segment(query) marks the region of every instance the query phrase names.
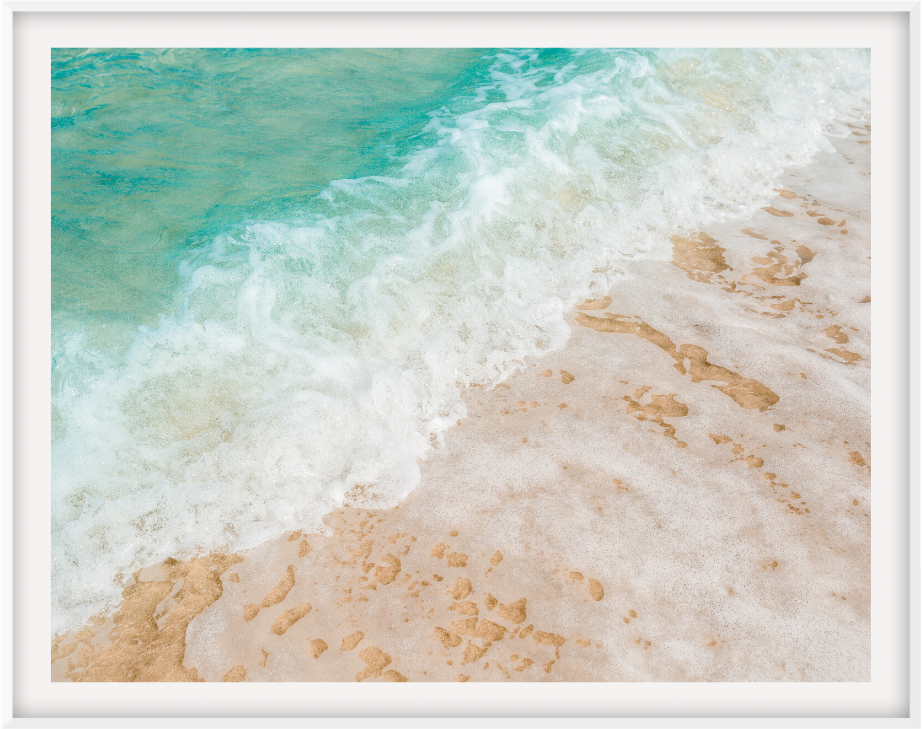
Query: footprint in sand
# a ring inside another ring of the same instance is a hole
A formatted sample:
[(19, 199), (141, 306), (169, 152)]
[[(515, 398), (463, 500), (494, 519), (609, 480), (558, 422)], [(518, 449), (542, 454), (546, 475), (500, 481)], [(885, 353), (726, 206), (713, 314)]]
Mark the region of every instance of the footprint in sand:
[(663, 428), (663, 435), (676, 441), (679, 448), (687, 447), (687, 443), (680, 441), (676, 438), (676, 428), (665, 421), (665, 417), (684, 417), (688, 415), (689, 409), (685, 404), (675, 400), (675, 394), (667, 395), (652, 395), (650, 404), (643, 405), (629, 396), (622, 397), (628, 404), (627, 412), (634, 415), (639, 420), (650, 420)]
[(308, 651), (311, 656), (315, 659), (318, 659), (328, 648), (327, 643), (321, 639), (315, 639), (311, 641)]
[(341, 651), (351, 651), (364, 639), (364, 632), (358, 631), (342, 639)]
[(275, 588), (269, 592), (259, 605), (253, 604), (248, 604), (244, 606), (244, 620), (249, 621), (255, 618), (261, 610), (272, 606), (279, 603), (286, 598), (292, 588), (295, 584), (295, 577), (293, 566), (289, 565), (286, 571), (285, 575)]
[[(357, 683), (369, 678), (375, 678), (381, 676), (385, 667), (391, 663), (391, 656), (385, 653), (380, 649), (374, 646), (371, 646), (360, 652), (359, 656), (366, 664), (366, 668), (356, 674)], [(401, 676), (398, 680), (407, 680)]]
[(679, 268), (687, 273), (689, 279), (703, 283), (713, 283), (712, 276), (716, 276), (719, 281), (726, 281), (724, 277), (719, 275), (722, 271), (731, 270), (724, 258), (725, 249), (717, 245), (717, 241), (703, 232), (694, 238), (685, 238), (678, 236), (672, 237), (673, 249), (672, 263)]
[(308, 602), (287, 611), (276, 620), (271, 629), (271, 632), (277, 635), (283, 635), (294, 623), (298, 621), (306, 615), (312, 610), (312, 606)]
[(795, 213), (779, 210), (771, 206), (763, 207), (762, 210), (774, 216), (779, 217), (793, 217)]
[[(628, 317), (607, 313), (605, 318), (580, 313), (576, 318), (577, 323), (600, 332), (634, 334), (656, 345), (668, 353), (675, 361), (674, 367), (681, 374), (691, 373), (692, 381), (712, 380), (724, 382), (721, 386), (716, 385), (712, 386), (735, 401), (739, 405), (746, 409), (768, 410), (780, 400), (779, 396), (763, 384), (750, 378), (746, 378), (726, 368), (710, 363), (707, 358), (709, 353), (702, 348), (687, 343), (677, 347), (668, 336), (641, 321), (630, 321)], [(689, 363), (687, 369), (685, 364), (686, 359)]]

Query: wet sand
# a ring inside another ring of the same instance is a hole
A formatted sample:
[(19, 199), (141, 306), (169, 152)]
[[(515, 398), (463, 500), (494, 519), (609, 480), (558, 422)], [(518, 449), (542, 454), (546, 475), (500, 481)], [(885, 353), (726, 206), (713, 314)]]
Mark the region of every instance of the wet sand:
[(347, 506), (326, 516), (327, 535), (294, 533), (243, 552), (166, 563), (137, 572), (117, 612), (53, 640), (52, 680), (99, 681), (870, 681), (870, 255), (870, 128), (857, 128), (808, 167), (784, 173), (777, 197), (747, 220), (709, 226), (691, 236), (673, 238), (670, 260), (624, 260), (623, 278), (603, 299), (585, 302), (567, 316), (573, 335), (563, 349), (527, 366), (494, 390), (471, 388), (464, 394), (469, 415), (446, 434), (444, 447), (421, 464), (422, 482), (398, 508), (380, 509), (372, 490), (349, 493)]

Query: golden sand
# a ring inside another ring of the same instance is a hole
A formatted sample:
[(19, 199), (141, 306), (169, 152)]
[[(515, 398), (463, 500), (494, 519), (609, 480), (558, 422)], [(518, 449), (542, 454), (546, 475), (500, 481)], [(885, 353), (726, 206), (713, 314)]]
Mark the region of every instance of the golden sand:
[(53, 641), (51, 677), (71, 681), (868, 681), (870, 672), (870, 145), (863, 129), (809, 167), (785, 175), (775, 199), (748, 219), (675, 236), (671, 261), (626, 261), (624, 279), (603, 298), (582, 303), (568, 316), (573, 335), (564, 349), (528, 366), (491, 392), (471, 387), (465, 395), (470, 415), (446, 434), (446, 446), (422, 465), (422, 482), (397, 509), (377, 509), (371, 486), (350, 495), (350, 505), (326, 516), (329, 535), (293, 533), (236, 555), (211, 555), (137, 572), (117, 611)]

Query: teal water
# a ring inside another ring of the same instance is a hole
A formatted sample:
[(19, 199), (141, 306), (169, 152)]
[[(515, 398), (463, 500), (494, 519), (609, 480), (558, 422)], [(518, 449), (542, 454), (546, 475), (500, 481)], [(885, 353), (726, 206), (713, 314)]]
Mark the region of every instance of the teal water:
[(525, 361), (561, 347), (570, 333), (563, 316), (581, 297), (605, 294), (618, 281), (625, 257), (668, 258), (670, 236), (713, 221), (748, 215), (770, 197), (784, 168), (804, 163), (870, 113), (870, 54), (860, 50), (59, 50), (52, 53), (52, 631), (72, 627), (117, 603), (125, 577), (140, 566), (202, 550), (247, 548), (292, 529), (324, 530), (320, 517), (362, 493), (368, 505), (394, 506), (419, 483), (419, 460), (441, 446), (445, 431), (465, 414), (462, 387), (498, 384)]
[(154, 324), (171, 306), (180, 283), (177, 266), (186, 252), (240, 221), (251, 218), (282, 218), (296, 215), (329, 181), (383, 173), (425, 140), (426, 113), (455, 97), (483, 62), (477, 51), (221, 49), (55, 51), (52, 55), (52, 301), (54, 336), (81, 327), (95, 345), (126, 348), (138, 324)]

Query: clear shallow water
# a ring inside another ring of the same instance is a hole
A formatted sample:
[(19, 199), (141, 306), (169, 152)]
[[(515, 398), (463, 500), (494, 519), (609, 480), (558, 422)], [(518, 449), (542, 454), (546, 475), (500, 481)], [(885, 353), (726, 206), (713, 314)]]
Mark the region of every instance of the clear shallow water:
[(177, 268), (185, 253), (246, 218), (275, 218), (295, 214), (331, 180), (380, 173), (420, 140), (426, 112), (456, 95), (481, 54), (467, 50), (326, 50), (221, 49), (107, 50), (59, 50), (52, 57), (52, 147), (53, 311), (56, 336), (80, 327), (99, 345), (127, 346), (138, 324), (155, 325), (160, 315), (169, 311), (181, 283)]
[(606, 291), (619, 278), (618, 262), (629, 256), (667, 257), (669, 235), (722, 217), (747, 215), (770, 195), (781, 168), (807, 162), (847, 120), (863, 120), (870, 108), (869, 54), (843, 51), (384, 51), (380, 50), (55, 51), (52, 58), (52, 630), (70, 627), (118, 601), (122, 577), (142, 565), (204, 549), (242, 549), (294, 528), (323, 529), (319, 517), (361, 492), (381, 506), (399, 502), (419, 481), (417, 460), (439, 445), (445, 429), (465, 414), (459, 388), (472, 383), (495, 385), (529, 357), (560, 347), (569, 335), (562, 315), (581, 297)]

